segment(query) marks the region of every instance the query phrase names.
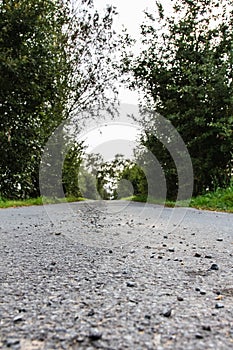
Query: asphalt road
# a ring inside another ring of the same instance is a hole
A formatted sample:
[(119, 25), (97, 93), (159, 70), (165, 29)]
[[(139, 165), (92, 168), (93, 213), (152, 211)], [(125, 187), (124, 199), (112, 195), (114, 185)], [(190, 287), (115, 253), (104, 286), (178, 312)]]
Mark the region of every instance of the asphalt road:
[(233, 348), (233, 214), (211, 212), (180, 208), (174, 210), (158, 206), (116, 201), (112, 202), (85, 202), (0, 210), (0, 349), (46, 349), (148, 349), (207, 350), (211, 349), (224, 350)]

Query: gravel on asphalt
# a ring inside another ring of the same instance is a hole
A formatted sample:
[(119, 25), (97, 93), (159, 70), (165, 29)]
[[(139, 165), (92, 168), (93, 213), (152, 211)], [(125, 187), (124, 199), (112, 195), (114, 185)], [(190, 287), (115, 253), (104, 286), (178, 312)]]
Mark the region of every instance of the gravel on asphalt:
[(156, 206), (116, 201), (103, 202), (81, 202), (68, 205), (62, 204), (5, 209), (0, 210), (0, 349), (26, 350), (51, 349), (113, 349), (203, 350), (210, 349), (225, 350), (233, 348), (233, 214), (203, 211), (181, 208), (173, 209)]

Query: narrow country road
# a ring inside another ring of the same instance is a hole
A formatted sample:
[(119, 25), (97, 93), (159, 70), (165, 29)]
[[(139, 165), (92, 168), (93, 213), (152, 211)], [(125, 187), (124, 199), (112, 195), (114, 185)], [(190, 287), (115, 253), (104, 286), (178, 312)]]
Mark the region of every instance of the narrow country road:
[(233, 214), (220, 213), (181, 208), (172, 209), (159, 206), (117, 201), (107, 202), (91, 202), (85, 202), (7, 209), (0, 209), (0, 348), (17, 350), (62, 349), (155, 350), (203, 350), (210, 349), (225, 350), (233, 348)]

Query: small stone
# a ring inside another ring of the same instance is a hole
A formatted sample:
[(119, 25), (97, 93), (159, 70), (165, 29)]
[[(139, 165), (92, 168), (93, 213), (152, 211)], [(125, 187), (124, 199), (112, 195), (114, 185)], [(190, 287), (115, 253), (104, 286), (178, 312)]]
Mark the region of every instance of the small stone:
[(202, 328), (204, 331), (211, 331), (211, 327), (208, 325), (203, 325)]
[(200, 293), (202, 295), (206, 295), (206, 292), (203, 290), (201, 290)]
[(208, 259), (212, 259), (212, 256), (210, 255), (205, 255), (205, 258)]
[(97, 329), (92, 329), (91, 331), (90, 329), (89, 338), (91, 341), (96, 341), (102, 338), (102, 333)]
[(215, 306), (216, 309), (219, 309), (224, 308), (224, 305), (220, 303), (217, 303)]
[(110, 249), (109, 252), (111, 254), (114, 252)]
[(170, 252), (175, 252), (175, 248), (172, 247), (167, 250)]
[(183, 301), (184, 300), (183, 297), (179, 296), (177, 296), (177, 300), (179, 301)]
[(196, 339), (203, 339), (203, 335), (199, 333), (198, 333), (195, 335)]
[(200, 292), (200, 288), (198, 286), (197, 288), (196, 286), (195, 291)]
[(79, 336), (74, 340), (79, 343), (83, 343), (85, 339), (84, 336)]
[(170, 317), (172, 313), (172, 309), (167, 309), (163, 311), (162, 315), (165, 317)]
[(222, 242), (223, 240), (223, 238), (218, 238), (217, 241)]
[(221, 291), (219, 290), (215, 290), (214, 293), (218, 295), (221, 295)]
[(215, 264), (212, 264), (210, 268), (211, 270), (215, 270), (215, 271), (219, 270), (219, 266), (218, 265), (214, 263)]
[(126, 287), (136, 287), (136, 283), (131, 281), (128, 281), (126, 285), (128, 286)]
[(23, 316), (21, 315), (17, 315), (13, 320), (14, 323), (17, 323), (23, 321)]
[(91, 309), (87, 314), (87, 316), (93, 316), (95, 313), (93, 309)]
[(163, 257), (162, 256), (158, 256), (158, 259), (163, 259)]
[(151, 319), (151, 316), (147, 314), (143, 317), (145, 317), (145, 319)]
[(61, 235), (61, 232), (56, 232), (54, 233), (56, 236)]
[(11, 347), (20, 343), (19, 339), (14, 338), (10, 338), (6, 340), (6, 343), (7, 347)]
[(200, 258), (201, 256), (201, 254), (199, 253), (195, 253), (194, 257)]

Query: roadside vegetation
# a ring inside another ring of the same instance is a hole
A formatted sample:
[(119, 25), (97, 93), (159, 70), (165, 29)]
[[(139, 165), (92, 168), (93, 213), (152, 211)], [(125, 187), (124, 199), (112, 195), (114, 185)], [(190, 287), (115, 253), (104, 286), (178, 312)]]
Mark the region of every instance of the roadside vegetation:
[(205, 194), (194, 197), (190, 201), (186, 200), (176, 202), (168, 200), (167, 199), (165, 203), (161, 200), (155, 198), (139, 195), (124, 198), (124, 200), (130, 200), (138, 202), (146, 202), (160, 205), (164, 205), (168, 207), (174, 207), (175, 205), (178, 207), (191, 207), (204, 210), (223, 211), (233, 213), (233, 185), (226, 189), (220, 189), (220, 188), (213, 192), (209, 192)]
[(203, 209), (232, 212), (233, 214), (233, 186), (230, 187), (226, 189), (218, 189), (214, 192), (210, 192), (192, 199), (190, 205), (192, 207)]
[[(186, 200), (177, 202), (166, 200), (165, 206), (170, 207), (174, 207), (175, 205), (178, 207), (190, 207), (205, 210), (219, 211), (223, 211), (233, 213), (233, 185), (226, 189), (220, 189), (220, 188), (213, 192), (209, 192), (203, 195), (198, 196), (191, 199), (191, 201)], [(54, 204), (68, 202), (72, 202), (83, 201), (87, 199), (80, 197), (73, 197), (71, 196), (66, 198), (45, 198), (41, 197), (29, 199), (21, 200), (9, 200), (0, 198), (0, 208), (18, 207), (25, 206), (37, 205), (50, 204)], [(164, 205), (164, 201), (160, 200), (154, 198), (141, 195), (137, 195), (123, 198), (120, 200), (126, 200), (138, 202), (146, 202), (154, 204)]]
[(54, 204), (68, 202), (73, 202), (86, 200), (84, 198), (78, 197), (57, 198), (47, 198), (39, 197), (37, 198), (33, 198), (21, 200), (11, 200), (0, 198), (0, 208), (20, 207), (25, 206), (39, 205), (48, 204)]

